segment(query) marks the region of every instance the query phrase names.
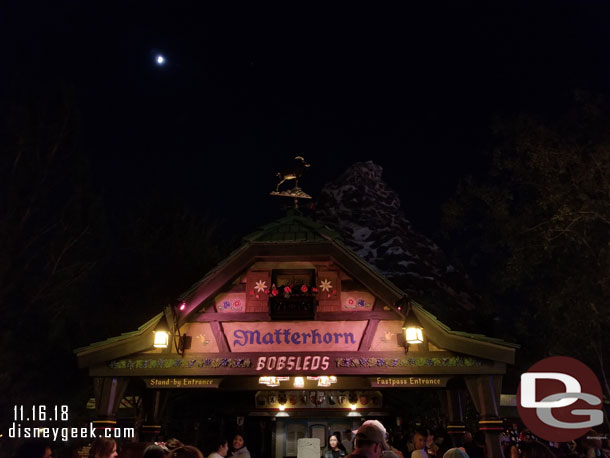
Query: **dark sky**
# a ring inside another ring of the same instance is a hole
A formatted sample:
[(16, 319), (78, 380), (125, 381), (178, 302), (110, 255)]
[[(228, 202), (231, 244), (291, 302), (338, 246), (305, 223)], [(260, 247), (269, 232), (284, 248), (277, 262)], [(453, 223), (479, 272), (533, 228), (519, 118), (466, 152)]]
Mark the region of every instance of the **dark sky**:
[[(355, 161), (372, 160), (384, 166), (386, 181), (400, 193), (404, 209), (415, 225), (431, 235), (437, 230), (441, 203), (449, 197), (460, 177), (485, 170), (482, 153), (492, 144), (490, 129), (495, 118), (525, 111), (549, 116), (565, 110), (576, 88), (607, 94), (609, 88), (610, 8), (605, 1), (558, 1), (448, 2), (394, 9), (368, 3), (364, 9), (347, 2), (333, 7), (300, 3), (297, 8), (229, 5), (224, 11), (210, 9), (201, 2), (79, 2), (59, 4), (55, 2), (13, 2), (2, 15), (4, 95), (43, 97), (61, 84), (72, 88), (80, 111), (82, 153), (91, 157), (97, 186), (111, 212), (130, 212), (141, 202), (164, 196), (237, 222), (238, 234), (268, 220), (278, 205), (267, 196), (281, 163), (300, 153), (313, 165), (302, 187), (315, 197), (322, 185)], [(158, 52), (165, 56), (168, 64), (158, 68), (153, 59)]]

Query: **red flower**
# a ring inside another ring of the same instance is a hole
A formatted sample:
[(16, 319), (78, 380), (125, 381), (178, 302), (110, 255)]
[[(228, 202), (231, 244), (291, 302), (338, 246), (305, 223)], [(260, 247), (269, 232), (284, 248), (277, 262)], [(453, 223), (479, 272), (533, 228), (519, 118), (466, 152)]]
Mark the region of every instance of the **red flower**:
[(254, 295), (254, 291), (252, 289), (249, 294), (252, 296)]
[(332, 293), (334, 294), (332, 295), (336, 295), (337, 294), (337, 290), (335, 288)]
[(315, 287), (311, 289), (313, 290), (312, 291), (315, 293), (319, 292), (317, 291), (319, 290)]
[(263, 292), (268, 295), (270, 292), (270, 291), (271, 290), (267, 289)]
[(308, 288), (307, 285), (303, 284), (301, 287), (301, 291), (304, 293), (307, 293), (308, 292)]
[(278, 291), (278, 290), (274, 288), (272, 291), (272, 295), (275, 296), (277, 296), (279, 292)]
[(284, 288), (284, 292), (288, 294), (290, 294), (292, 291), (290, 287), (291, 286), (285, 286)]

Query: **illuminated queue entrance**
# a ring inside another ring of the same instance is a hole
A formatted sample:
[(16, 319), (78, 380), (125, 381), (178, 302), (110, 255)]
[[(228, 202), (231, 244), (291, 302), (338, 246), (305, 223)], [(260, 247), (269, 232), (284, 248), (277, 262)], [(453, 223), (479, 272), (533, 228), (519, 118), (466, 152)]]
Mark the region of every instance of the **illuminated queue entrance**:
[(80, 365), (88, 368), (96, 389), (96, 416), (100, 426), (114, 423), (126, 398), (141, 406), (135, 422), (143, 438), (179, 430), (192, 417), (203, 432), (207, 422), (230, 422), (219, 429), (248, 428), (250, 438), (256, 438), (265, 456), (296, 456), (296, 440), (303, 437), (319, 437), (323, 446), (329, 432), (356, 429), (364, 417), (387, 417), (389, 429), (400, 430), (400, 418), (407, 420), (412, 413), (403, 411), (403, 398), (417, 392), (419, 397), (442, 394), (444, 408), (439, 412), (456, 441), (464, 430), (461, 396), (468, 392), (480, 416), (480, 429), (485, 431), (489, 456), (501, 456), (498, 439), (502, 426), (498, 413), (502, 376), (514, 361), (516, 346), (493, 338), (452, 331), (341, 243), (331, 231), (307, 218), (292, 214), (245, 238), (244, 244), (180, 298), (136, 331), (76, 350)]

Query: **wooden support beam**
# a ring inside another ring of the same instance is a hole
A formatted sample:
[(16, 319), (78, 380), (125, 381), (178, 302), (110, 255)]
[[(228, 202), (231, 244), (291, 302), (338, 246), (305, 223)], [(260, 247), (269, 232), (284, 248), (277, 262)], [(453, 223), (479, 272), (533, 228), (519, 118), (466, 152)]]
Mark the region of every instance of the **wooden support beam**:
[(95, 377), (94, 382), (94, 388), (96, 403), (96, 420), (115, 420), (119, 405), (127, 387), (129, 379), (124, 377)]
[(476, 376), (465, 376), (464, 379), (476, 409), (480, 416), (479, 427), (485, 434), (487, 450), (487, 457), (492, 458), (504, 458), (504, 457), (499, 441), (499, 436), (503, 429), (502, 422), (499, 417), (499, 410), (502, 381), (502, 375), (480, 375)]
[(370, 319), (368, 323), (363, 336), (360, 343), (358, 351), (362, 351), (365, 352), (369, 350), (378, 327), (379, 320), (374, 319)]
[(210, 324), (214, 337), (215, 338), (220, 352), (226, 353), (230, 352), (229, 346), (222, 328), (221, 322), (215, 321), (210, 323)]
[[(393, 311), (382, 311), (378, 312), (317, 312), (315, 321), (361, 321), (369, 319), (378, 320), (394, 320), (398, 321), (403, 319)], [(194, 322), (245, 322), (270, 321), (268, 312), (261, 312), (257, 313), (253, 312), (210, 312), (204, 313), (194, 317)]]

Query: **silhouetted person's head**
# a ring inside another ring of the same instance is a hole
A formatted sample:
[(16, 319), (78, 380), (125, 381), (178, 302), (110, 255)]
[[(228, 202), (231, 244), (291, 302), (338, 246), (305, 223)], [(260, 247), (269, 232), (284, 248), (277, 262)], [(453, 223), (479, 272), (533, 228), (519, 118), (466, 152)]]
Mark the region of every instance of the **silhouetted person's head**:
[(191, 446), (185, 446), (174, 449), (170, 454), (170, 458), (203, 458), (203, 455), (199, 449), (195, 447)]
[(102, 437), (98, 437), (92, 444), (89, 453), (89, 458), (114, 458), (118, 455), (117, 452), (117, 446), (116, 442), (112, 439)]
[(427, 430), (421, 429), (417, 429), (419, 430), (416, 430), (413, 436), (413, 441), (414, 449), (416, 450), (420, 450), (425, 448), (428, 434)]
[(176, 449), (184, 446), (184, 444), (179, 440), (175, 438), (171, 438), (165, 442), (165, 446), (170, 452)]
[(165, 458), (166, 454), (164, 448), (158, 445), (150, 445), (144, 450), (143, 457), (141, 458)]
[(15, 454), (15, 458), (52, 458), (52, 451), (49, 443), (43, 440), (35, 439), (25, 441), (19, 446)]

